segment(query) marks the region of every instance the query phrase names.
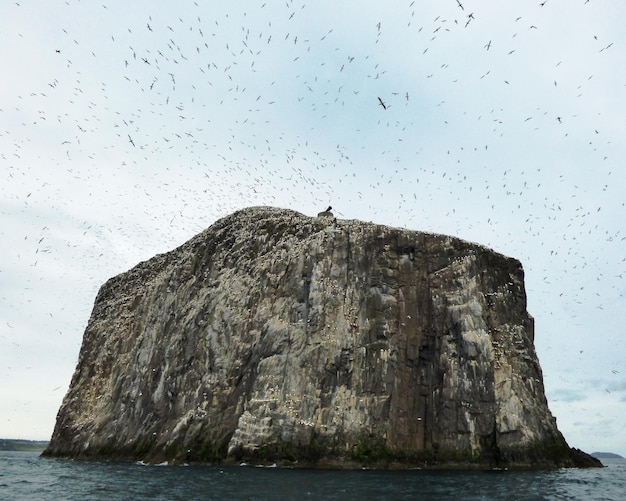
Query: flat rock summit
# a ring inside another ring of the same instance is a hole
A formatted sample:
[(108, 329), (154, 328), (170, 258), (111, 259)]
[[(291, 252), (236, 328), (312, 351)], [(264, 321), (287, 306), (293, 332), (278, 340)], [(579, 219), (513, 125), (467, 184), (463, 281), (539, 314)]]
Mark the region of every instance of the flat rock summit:
[(547, 405), (539, 362), (533, 345), (534, 325), (526, 307), (523, 269), (519, 261), (455, 237), (388, 227), (355, 220), (337, 220), (327, 211), (318, 218), (271, 207), (252, 207), (227, 216), (173, 251), (158, 255), (107, 281), (99, 290), (84, 336), (77, 367), (59, 412), (46, 456), (180, 463), (189, 462), (249, 463), (330, 467), (527, 467), (600, 466), (598, 461), (566, 444)]

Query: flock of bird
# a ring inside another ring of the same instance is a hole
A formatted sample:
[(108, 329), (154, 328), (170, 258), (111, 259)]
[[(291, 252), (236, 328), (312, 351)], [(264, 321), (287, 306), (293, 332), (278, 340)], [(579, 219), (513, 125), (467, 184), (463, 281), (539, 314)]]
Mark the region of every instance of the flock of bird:
[[(331, 203), (337, 216), (455, 235), (482, 243), (520, 259), (526, 270), (530, 310), (537, 318), (537, 343), (549, 387), (557, 401), (564, 374), (588, 360), (590, 373), (608, 356), (602, 384), (614, 393), (625, 390), (615, 346), (624, 349), (618, 326), (606, 317), (624, 305), (626, 258), (623, 191), (625, 176), (621, 166), (625, 76), (616, 66), (623, 43), (612, 23), (597, 21), (607, 14), (591, 0), (564, 4), (551, 0), (520, 6), (501, 6), (480, 0), (408, 1), (389, 7), (358, 2), (206, 4), (189, 0), (168, 6), (142, 2), (130, 6), (104, 0), (97, 4), (68, 0), (60, 8), (16, 2), (2, 7), (3, 18), (15, 21), (1, 35), (13, 73), (4, 86), (0, 115), (0, 161), (3, 167), (2, 209), (4, 246), (0, 271), (5, 319), (0, 341), (24, 359), (27, 342), (16, 340), (16, 330), (58, 334), (42, 346), (64, 346), (62, 373), (52, 386), (67, 385), (94, 294), (106, 278), (186, 240), (222, 216), (249, 205), (278, 205), (313, 215)], [(599, 322), (607, 339), (592, 342)]]

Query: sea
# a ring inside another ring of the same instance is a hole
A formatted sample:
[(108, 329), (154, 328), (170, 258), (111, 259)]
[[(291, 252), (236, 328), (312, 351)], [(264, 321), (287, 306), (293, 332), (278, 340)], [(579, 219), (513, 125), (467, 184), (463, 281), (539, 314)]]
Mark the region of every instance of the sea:
[(0, 499), (5, 500), (233, 500), (437, 500), (601, 500), (626, 501), (626, 459), (604, 459), (605, 468), (528, 471), (506, 470), (481, 471), (445, 471), (423, 470), (397, 471), (365, 470), (341, 471), (250, 466), (176, 466), (113, 462), (91, 462), (62, 459), (41, 458), (37, 452), (4, 452), (0, 453)]

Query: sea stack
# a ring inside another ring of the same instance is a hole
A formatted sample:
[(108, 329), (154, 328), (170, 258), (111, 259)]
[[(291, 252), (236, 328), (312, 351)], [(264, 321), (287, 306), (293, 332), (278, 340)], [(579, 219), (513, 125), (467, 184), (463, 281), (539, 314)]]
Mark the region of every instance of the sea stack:
[(597, 460), (567, 445), (547, 405), (541, 371), (533, 343), (534, 321), (527, 311), (523, 269), (519, 261), (485, 247), (453, 237), (336, 218), (309, 217), (293, 211), (267, 207), (244, 209), (220, 220), (178, 248), (144, 262), (106, 282), (99, 291), (84, 336), (76, 371), (58, 414), (54, 433), (44, 455), (90, 459), (268, 464), (328, 467), (532, 467), (597, 466)]

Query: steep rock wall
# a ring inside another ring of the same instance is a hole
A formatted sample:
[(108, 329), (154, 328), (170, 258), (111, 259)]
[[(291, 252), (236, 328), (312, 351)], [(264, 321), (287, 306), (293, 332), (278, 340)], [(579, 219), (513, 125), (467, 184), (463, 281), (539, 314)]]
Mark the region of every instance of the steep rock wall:
[(584, 463), (585, 455), (568, 447), (547, 406), (539, 363), (533, 345), (533, 318), (527, 313), (523, 271), (519, 261), (456, 238), (328, 217), (311, 218), (289, 210), (259, 207), (242, 210), (219, 221), (177, 249), (155, 257), (106, 282), (100, 290), (83, 339), (78, 365), (60, 411), (46, 455), (164, 461), (249, 461), (331, 466), (367, 464), (382, 465), (571, 466)]

